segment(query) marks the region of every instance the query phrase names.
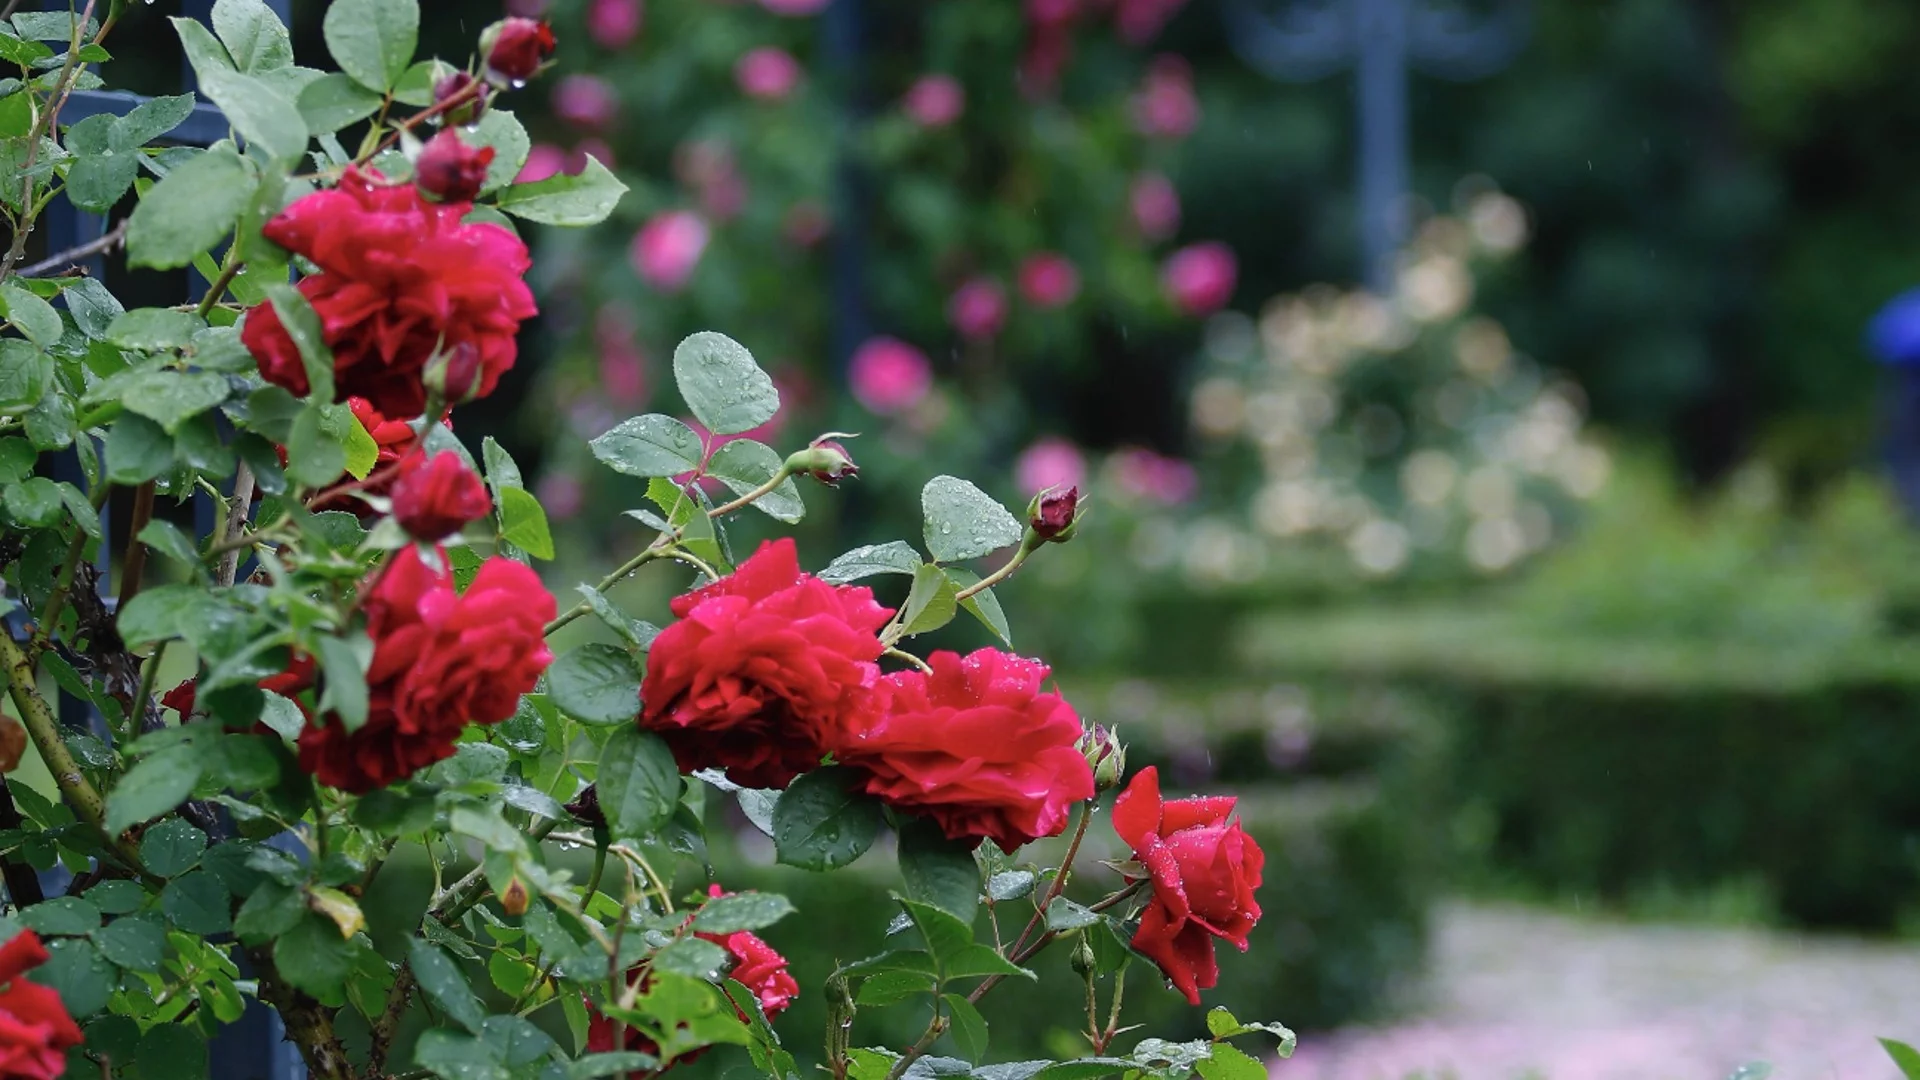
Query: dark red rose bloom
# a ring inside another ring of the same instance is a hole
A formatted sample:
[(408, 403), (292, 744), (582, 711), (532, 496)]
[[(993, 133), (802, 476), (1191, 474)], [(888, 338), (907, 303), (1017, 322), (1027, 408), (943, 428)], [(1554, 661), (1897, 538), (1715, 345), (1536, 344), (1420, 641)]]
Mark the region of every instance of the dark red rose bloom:
[(548, 22), (521, 17), (510, 17), (488, 27), (481, 37), (481, 50), (490, 73), (509, 83), (523, 83), (533, 77), (556, 48), (556, 39)]
[(736, 784), (778, 789), (814, 766), (839, 742), (878, 677), (877, 657), (884, 651), (876, 635), (892, 611), (877, 604), (868, 588), (831, 585), (801, 571), (792, 539), (767, 542), (731, 576), (671, 601), (679, 620), (654, 640), (641, 693), (640, 725), (664, 737), (683, 772), (720, 767)]
[[(752, 932), (740, 931), (729, 934), (696, 932), (695, 936), (719, 945), (729, 953), (731, 968), (727, 975), (752, 991), (765, 1017), (770, 1021), (787, 1007), (799, 994), (799, 984), (789, 972), (787, 959)], [(588, 1003), (591, 1015), (587, 1050), (595, 1054), (614, 1051), (612, 1024)], [(626, 1050), (657, 1054), (658, 1046), (641, 1033), (627, 1028), (624, 1041)], [(736, 1012), (742, 1024), (751, 1022), (743, 1003), (734, 1001)], [(691, 1061), (705, 1052), (703, 1048), (675, 1059), (675, 1064)], [(718, 898), (728, 895), (717, 883), (709, 887), (709, 897)]]
[(1162, 802), (1156, 768), (1143, 769), (1116, 800), (1112, 817), (1116, 833), (1130, 845), (1150, 876), (1152, 896), (1131, 945), (1153, 960), (1191, 1004), (1199, 1005), (1199, 991), (1217, 984), (1218, 969), (1213, 938), (1219, 937), (1246, 951), (1249, 933), (1262, 914), (1253, 892), (1260, 886), (1265, 854), (1232, 816), (1236, 800), (1231, 797), (1189, 798)]
[(439, 569), (429, 568), (411, 546), (395, 553), (364, 600), (374, 652), (368, 675), (370, 709), (367, 724), (350, 734), (333, 713), (309, 724), (298, 740), (300, 766), (325, 784), (356, 794), (386, 786), (452, 754), (456, 740), (467, 724), (496, 724), (508, 718), (553, 658), (544, 641), (544, 625), (555, 617), (557, 604), (530, 568), (508, 559), (488, 559), (464, 593), (456, 593), (443, 553)]
[(66, 1050), (83, 1042), (84, 1037), (54, 989), (28, 981), (24, 973), (47, 962), (50, 954), (33, 931), (24, 929), (0, 948), (0, 981), (6, 984), (0, 991), (0, 1076), (10, 1080), (56, 1080), (66, 1074)]
[(422, 542), (433, 543), (457, 532), (466, 525), (487, 516), (492, 510), (492, 501), (483, 482), (456, 452), (448, 450), (434, 455), (431, 459), (410, 458), (392, 488), (392, 506), (394, 517), (410, 536)]
[(1035, 507), (1029, 522), (1034, 534), (1043, 540), (1063, 539), (1063, 534), (1068, 534), (1075, 522), (1079, 496), (1077, 486), (1069, 486), (1063, 491), (1055, 490), (1041, 493), (1035, 500)]
[[(298, 700), (296, 696), (314, 685), (316, 666), (312, 657), (296, 653), (291, 658), (287, 671), (261, 680), (257, 684), (260, 689)], [(187, 679), (162, 696), (161, 705), (176, 710), (184, 721), (197, 707), (197, 679)], [(262, 726), (261, 731), (271, 730)]]
[(453, 128), (442, 130), (425, 144), (415, 164), (415, 181), (419, 188), (444, 202), (469, 203), (479, 195), (496, 153), (493, 147), (473, 147), (461, 140)]
[(1093, 774), (1077, 744), (1084, 730), (1073, 708), (1057, 694), (1040, 691), (1050, 669), (1043, 663), (984, 648), (966, 656), (938, 651), (930, 657), (931, 676), (914, 669), (883, 677), (862, 728), (848, 742), (833, 748), (838, 759), (867, 773), (865, 790), (900, 810), (931, 817), (949, 838), (975, 844), (985, 837), (1009, 852), (1034, 839), (1062, 832), (1072, 804), (1094, 796)]
[[(387, 185), (376, 171), (350, 167), (337, 188), (300, 198), (263, 228), (265, 237), (315, 263), (321, 271), (303, 278), (298, 287), (320, 315), (326, 341), (335, 354), (336, 400), (359, 395), (387, 419), (411, 419), (425, 410), (424, 368), (437, 351), (471, 344), (478, 352), (481, 374), (476, 396), (490, 392), (517, 357), (516, 336), (520, 323), (537, 312), (524, 276), (531, 264), (526, 247), (511, 231), (494, 224), (461, 222), (468, 204), (428, 202), (413, 185)], [(270, 303), (249, 311), (241, 335), (266, 380), (304, 397), (311, 390), (297, 349)]]

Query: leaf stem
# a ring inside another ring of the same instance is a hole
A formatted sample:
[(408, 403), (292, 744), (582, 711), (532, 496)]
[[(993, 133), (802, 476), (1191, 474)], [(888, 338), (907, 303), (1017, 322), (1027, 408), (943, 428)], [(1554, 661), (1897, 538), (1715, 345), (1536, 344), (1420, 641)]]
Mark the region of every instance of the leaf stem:
[[(657, 538), (654, 543), (610, 573), (595, 586), (595, 591), (603, 593), (647, 563), (672, 554), (672, 542), (662, 545)], [(592, 606), (583, 600), (547, 624), (544, 629), (544, 635), (549, 636), (573, 621), (591, 612)], [(660, 534), (664, 539), (668, 534)]]
[(1031, 534), (1028, 540), (1024, 540), (1013, 556), (1003, 565), (979, 581), (955, 593), (956, 602), (963, 601), (997, 584), (1013, 575), (1039, 545), (1031, 541)]
[(244, 261), (230, 258), (217, 277), (211, 284), (196, 308), (196, 313), (204, 319), (217, 304), (220, 298), (234, 279), (244, 266)]
[(771, 493), (792, 476), (792, 470), (783, 464), (768, 481), (728, 503), (708, 509), (707, 516), (711, 519), (720, 518), (750, 505), (759, 499)]

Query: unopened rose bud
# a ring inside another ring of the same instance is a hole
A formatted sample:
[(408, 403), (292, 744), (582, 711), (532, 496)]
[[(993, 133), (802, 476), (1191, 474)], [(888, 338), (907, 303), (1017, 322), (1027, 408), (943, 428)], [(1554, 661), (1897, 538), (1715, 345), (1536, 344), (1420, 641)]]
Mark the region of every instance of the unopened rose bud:
[(480, 41), (480, 51), (484, 57), (489, 79), (499, 85), (518, 86), (533, 78), (556, 48), (556, 39), (549, 24), (544, 21), (520, 17), (510, 17), (493, 24), (483, 31)]
[(1049, 489), (1036, 495), (1028, 507), (1028, 526), (1039, 541), (1063, 543), (1072, 539), (1075, 532), (1079, 510), (1079, 498), (1077, 486), (1069, 486), (1063, 491)]
[(471, 342), (464, 342), (432, 357), (422, 372), (423, 383), (429, 389), (438, 393), (442, 401), (449, 406), (463, 404), (477, 397), (481, 388), (482, 369), (478, 350)]
[(503, 911), (510, 916), (519, 916), (525, 914), (530, 904), (530, 895), (526, 886), (516, 874), (508, 883), (507, 887), (500, 895), (500, 900)]
[(581, 791), (574, 801), (565, 805), (564, 809), (582, 824), (598, 828), (605, 827), (607, 822), (599, 801), (596, 786), (591, 784)]
[(1125, 774), (1126, 748), (1117, 738), (1117, 732), (1095, 723), (1082, 737), (1077, 745), (1094, 773), (1096, 791), (1105, 791), (1118, 787)]
[(859, 470), (844, 445), (837, 441), (836, 437), (853, 437), (839, 433), (829, 433), (813, 440), (807, 449), (795, 453), (787, 459), (787, 470), (794, 475), (807, 475), (828, 486), (837, 486), (841, 480), (857, 476)]
[(485, 182), (496, 151), (491, 147), (473, 147), (464, 142), (453, 129), (443, 129), (423, 146), (415, 163), (415, 182), (420, 189), (443, 202), (470, 202), (478, 196)]
[(441, 109), (441, 116), (448, 125), (467, 125), (476, 122), (485, 111), (489, 90), (486, 84), (465, 71), (456, 71), (436, 81), (434, 88), (434, 104)]
[(1074, 972), (1084, 978), (1090, 978), (1097, 970), (1096, 958), (1088, 942), (1083, 935), (1070, 955), (1070, 964)]

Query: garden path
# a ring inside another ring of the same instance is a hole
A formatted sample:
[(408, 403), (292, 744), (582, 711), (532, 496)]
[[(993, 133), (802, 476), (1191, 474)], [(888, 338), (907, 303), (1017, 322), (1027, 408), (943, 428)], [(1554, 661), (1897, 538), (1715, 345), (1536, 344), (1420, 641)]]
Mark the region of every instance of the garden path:
[(1768, 1062), (1772, 1080), (1891, 1080), (1899, 1075), (1875, 1042), (1878, 1035), (1920, 1041), (1920, 946), (1761, 930), (1619, 922), (1505, 907), (1448, 904), (1436, 917), (1432, 976), (1423, 994), (1427, 1004), (1394, 1026), (1343, 1031), (1305, 1039), (1294, 1059), (1276, 1064), (1272, 1080), (1726, 1080), (1748, 1062)]

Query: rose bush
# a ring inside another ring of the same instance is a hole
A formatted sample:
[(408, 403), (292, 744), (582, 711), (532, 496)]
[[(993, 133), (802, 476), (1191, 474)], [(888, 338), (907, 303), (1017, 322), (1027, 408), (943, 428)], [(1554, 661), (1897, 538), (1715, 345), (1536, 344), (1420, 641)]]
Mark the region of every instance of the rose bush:
[[(1144, 956), (1193, 998), (1209, 934), (1244, 942), (1260, 853), (1234, 826), (1133, 791), (1116, 817), (1141, 859), (1105, 876), (1075, 863), (1102, 794), (1122, 782), (1125, 752), (1105, 729), (1087, 728), (1040, 661), (1015, 655), (995, 586), (1077, 530), (1079, 491), (1048, 492), (1020, 520), (965, 479), (936, 475), (920, 491), (923, 542), (860, 546), (809, 572), (790, 538), (735, 559), (748, 531), (804, 518), (801, 479), (831, 487), (859, 476), (847, 434), (825, 433), (780, 454), (781, 390), (743, 346), (715, 332), (689, 336), (674, 353), (675, 386), (697, 423), (635, 415), (591, 442), (652, 540), (564, 611), (533, 566), (555, 554), (547, 513), (498, 443), (463, 444), (448, 411), (495, 388), (533, 303), (520, 225), (588, 226), (610, 215), (625, 190), (605, 169), (516, 183), (530, 144), (507, 105), (560, 44), (544, 23), (513, 18), (486, 30), (465, 70), (414, 57), (414, 0), (335, 0), (323, 24), (337, 73), (295, 66), (289, 34), (259, 0), (217, 0), (211, 26), (175, 19), (189, 62), (237, 136), (203, 149), (149, 147), (192, 113), (185, 95), (61, 126), (54, 119), (120, 22), (147, 19), (143, 5), (12, 17), (0, 53), (25, 76), (0, 97), (0, 123), (26, 123), (20, 199), (0, 199), (16, 237), (0, 264), (0, 550), (8, 625), (0, 655), (17, 720), (0, 716), (0, 745), (33, 747), (1, 786), (0, 867), (7, 894), (0, 951), (0, 1076), (206, 1076), (208, 1038), (264, 1001), (318, 1079), (652, 1076), (719, 1046), (741, 1047), (758, 1073), (793, 1080), (802, 1068), (771, 1023), (797, 995), (820, 995), (832, 1012), (822, 1064), (840, 1080), (968, 1075), (1083, 1080), (1109, 1075), (1254, 1080), (1262, 1067), (1228, 1040), (1277, 1027), (1208, 1014), (1208, 1040), (1114, 1044), (1122, 1031), (1117, 973)], [(764, 831), (781, 863), (826, 873), (859, 859), (891, 828), (901, 917), (856, 942), (824, 985), (800, 986), (778, 952), (785, 897), (721, 889), (704, 860), (706, 830), (734, 812)], [(195, 303), (128, 310), (65, 252), (26, 266), (33, 211), (57, 196), (103, 211), (131, 192), (128, 262), (162, 270), (195, 265), (211, 285)], [(987, 1067), (988, 1029), (974, 1003), (1056, 944), (1073, 950), (1087, 1005), (1088, 1056)], [(907, 1005), (927, 1020), (910, 1046), (859, 1047), (857, 1013)], [(965, 612), (999, 645), (921, 658), (912, 645)], [(880, 397), (893, 406), (927, 390), (923, 356), (900, 344)], [(644, 572), (684, 590), (660, 612), (641, 612), (626, 580)], [(1038, 266), (1025, 289), (1052, 303), (1077, 287), (1058, 265)], [(189, 533), (160, 510), (207, 499), (212, 528)], [(59, 722), (54, 688), (92, 713), (86, 731)], [(98, 578), (115, 537), (111, 602)]]

